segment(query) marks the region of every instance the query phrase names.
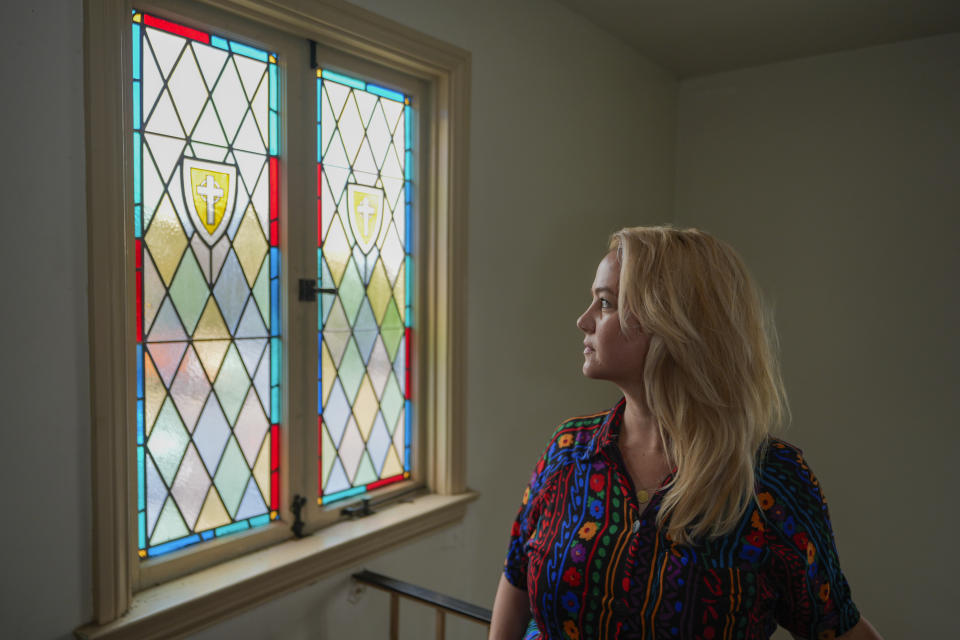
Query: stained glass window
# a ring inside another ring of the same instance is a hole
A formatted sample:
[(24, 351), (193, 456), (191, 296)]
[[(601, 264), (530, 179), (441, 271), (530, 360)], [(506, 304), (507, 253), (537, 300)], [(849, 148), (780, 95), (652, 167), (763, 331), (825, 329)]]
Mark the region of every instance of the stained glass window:
[(137, 447), (139, 556), (153, 557), (197, 542), (267, 523), (277, 517), (280, 357), (278, 210), (278, 111), (276, 54), (140, 12), (133, 12), (133, 95), (134, 214), (136, 274)]
[(318, 276), (322, 287), (336, 289), (337, 293), (321, 294), (319, 321), (319, 504), (327, 504), (409, 477), (411, 438), (411, 343), (413, 147), (411, 98), (401, 93), (327, 70), (317, 70), (318, 138)]

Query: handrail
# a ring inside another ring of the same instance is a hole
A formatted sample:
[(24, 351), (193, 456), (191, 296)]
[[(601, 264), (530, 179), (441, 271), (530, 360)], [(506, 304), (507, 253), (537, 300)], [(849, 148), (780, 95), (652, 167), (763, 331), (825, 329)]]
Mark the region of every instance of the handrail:
[(492, 614), (491, 610), (473, 604), (444, 594), (366, 570), (351, 575), (356, 581), (390, 593), (390, 640), (398, 640), (399, 597), (404, 597), (432, 607), (436, 610), (436, 632), (438, 640), (445, 638), (445, 613), (451, 613), (485, 625), (489, 626)]

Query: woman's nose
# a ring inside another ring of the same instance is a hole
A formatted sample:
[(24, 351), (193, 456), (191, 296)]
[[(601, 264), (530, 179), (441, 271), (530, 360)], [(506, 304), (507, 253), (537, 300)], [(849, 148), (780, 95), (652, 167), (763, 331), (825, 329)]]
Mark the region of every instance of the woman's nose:
[(586, 333), (591, 330), (592, 324), (589, 317), (589, 308), (585, 311), (577, 318), (576, 325), (580, 330)]

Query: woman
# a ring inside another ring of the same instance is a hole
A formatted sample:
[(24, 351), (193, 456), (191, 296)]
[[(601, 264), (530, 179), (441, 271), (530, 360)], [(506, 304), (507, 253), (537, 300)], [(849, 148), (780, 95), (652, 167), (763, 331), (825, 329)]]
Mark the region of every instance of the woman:
[(536, 466), (513, 528), (505, 568), (496, 596), (490, 637), (495, 640), (530, 638), (586, 640), (613, 638), (768, 639), (779, 623), (798, 638), (872, 640), (881, 638), (859, 613), (840, 570), (825, 503), (816, 480), (797, 448), (769, 436), (786, 415), (786, 402), (759, 295), (739, 256), (728, 246), (702, 231), (637, 227), (616, 232), (593, 280), (591, 304), (576, 323), (584, 335), (584, 375), (616, 384), (624, 396), (610, 411), (566, 421), (559, 427)]

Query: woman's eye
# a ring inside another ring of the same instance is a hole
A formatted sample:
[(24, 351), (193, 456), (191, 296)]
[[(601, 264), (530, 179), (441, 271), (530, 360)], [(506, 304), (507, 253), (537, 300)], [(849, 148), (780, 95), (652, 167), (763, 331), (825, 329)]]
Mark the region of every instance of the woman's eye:
[(600, 298), (599, 300), (601, 309), (606, 309), (613, 308), (611, 304), (608, 300), (604, 298)]

